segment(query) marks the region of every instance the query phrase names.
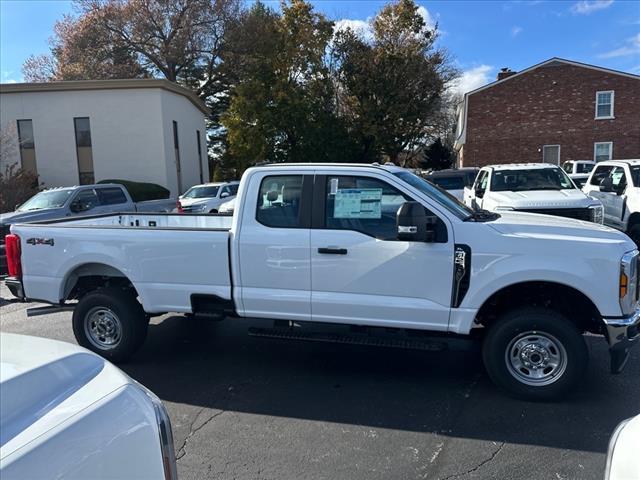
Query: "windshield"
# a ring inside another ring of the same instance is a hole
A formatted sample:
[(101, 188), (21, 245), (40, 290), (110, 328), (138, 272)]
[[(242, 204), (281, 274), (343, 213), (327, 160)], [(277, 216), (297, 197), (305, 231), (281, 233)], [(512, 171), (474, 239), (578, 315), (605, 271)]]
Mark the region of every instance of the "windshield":
[(43, 209), (58, 208), (63, 206), (74, 190), (54, 190), (41, 192), (32, 197), (19, 207), (17, 211), (23, 212)]
[(434, 200), (459, 218), (464, 220), (473, 215), (473, 211), (459, 201), (454, 197), (442, 189), (434, 185), (422, 178), (408, 171), (395, 172), (394, 175)]
[(563, 170), (557, 167), (551, 167), (549, 168), (541, 168), (526, 170), (522, 169), (518, 170), (502, 170), (494, 171), (491, 180), (491, 191), (497, 192), (504, 191), (510, 191), (514, 192), (521, 191), (544, 190), (555, 190), (572, 189), (576, 188), (570, 179)]
[(216, 197), (220, 186), (200, 186), (198, 187), (193, 187), (184, 194), (182, 198), (209, 198)]
[(590, 173), (596, 165), (589, 163), (580, 163), (578, 164), (577, 165), (577, 169), (576, 173), (582, 174), (583, 173)]

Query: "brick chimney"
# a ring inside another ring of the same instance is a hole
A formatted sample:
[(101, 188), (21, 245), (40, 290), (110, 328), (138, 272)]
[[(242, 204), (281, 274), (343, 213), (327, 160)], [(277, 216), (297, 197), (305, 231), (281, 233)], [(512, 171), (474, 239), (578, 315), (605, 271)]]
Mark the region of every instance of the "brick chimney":
[(508, 67), (504, 67), (498, 72), (497, 76), (497, 80), (499, 81), (509, 77), (516, 74), (518, 72), (513, 71), (509, 68)]

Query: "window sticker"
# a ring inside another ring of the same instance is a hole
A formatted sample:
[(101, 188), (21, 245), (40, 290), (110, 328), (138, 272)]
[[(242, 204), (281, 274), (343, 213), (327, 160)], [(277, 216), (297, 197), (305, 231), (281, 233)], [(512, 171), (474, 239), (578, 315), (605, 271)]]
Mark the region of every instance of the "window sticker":
[(381, 206), (382, 194), (382, 189), (338, 189), (335, 194), (334, 211), (334, 218), (380, 219), (382, 216)]

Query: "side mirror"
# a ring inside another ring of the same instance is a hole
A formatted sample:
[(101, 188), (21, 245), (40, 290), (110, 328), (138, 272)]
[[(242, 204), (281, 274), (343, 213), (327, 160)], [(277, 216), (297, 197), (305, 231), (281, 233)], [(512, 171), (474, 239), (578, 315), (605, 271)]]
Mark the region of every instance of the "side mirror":
[(402, 204), (398, 210), (396, 217), (397, 233), (398, 240), (409, 241), (419, 241), (431, 243), (436, 240), (435, 229), (437, 221), (437, 217), (428, 215), (423, 205), (418, 202), (410, 201)]
[(611, 193), (615, 192), (615, 189), (613, 183), (613, 179), (610, 177), (606, 177), (601, 181), (600, 186), (600, 191), (603, 192), (607, 193)]
[(475, 196), (478, 198), (483, 198), (485, 191), (486, 190), (479, 188), (481, 187), (476, 187), (474, 190)]
[(227, 192), (222, 192), (220, 195), (220, 197), (221, 199), (229, 197), (229, 193)]

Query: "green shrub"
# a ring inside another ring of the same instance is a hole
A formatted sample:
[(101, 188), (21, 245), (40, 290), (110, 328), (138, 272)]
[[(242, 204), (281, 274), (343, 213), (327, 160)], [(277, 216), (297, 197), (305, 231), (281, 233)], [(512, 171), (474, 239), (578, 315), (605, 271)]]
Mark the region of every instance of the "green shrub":
[(22, 169), (16, 164), (12, 164), (6, 166), (3, 172), (0, 171), (0, 213), (4, 213), (13, 211), (17, 205), (20, 205), (40, 191), (37, 174)]
[(109, 179), (105, 180), (102, 180), (97, 183), (104, 184), (111, 183), (123, 185), (128, 191), (134, 202), (138, 202), (150, 200), (165, 199), (169, 198), (170, 194), (170, 191), (164, 187), (156, 184), (115, 179)]

